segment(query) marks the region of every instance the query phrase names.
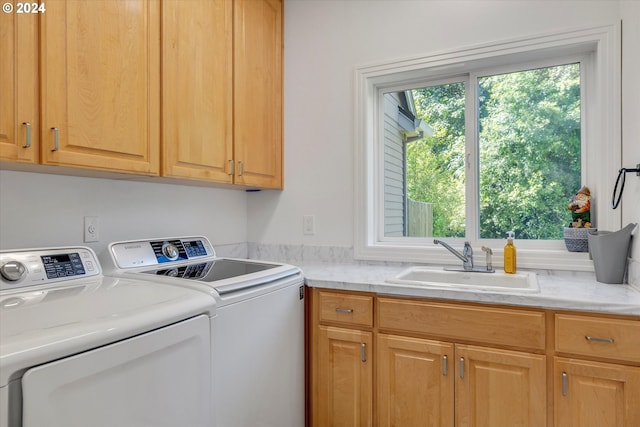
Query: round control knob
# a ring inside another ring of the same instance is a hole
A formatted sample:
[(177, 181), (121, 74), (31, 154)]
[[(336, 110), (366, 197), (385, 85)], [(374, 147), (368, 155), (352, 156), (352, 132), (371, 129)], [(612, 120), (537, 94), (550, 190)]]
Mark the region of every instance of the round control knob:
[(20, 280), (24, 276), (26, 272), (26, 268), (21, 262), (15, 261), (10, 261), (0, 266), (0, 273), (3, 278), (8, 281), (14, 282)]
[(173, 260), (172, 261), (177, 259), (179, 255), (179, 250), (174, 244), (170, 243), (164, 243), (162, 248), (162, 252), (164, 256), (166, 256), (169, 260)]

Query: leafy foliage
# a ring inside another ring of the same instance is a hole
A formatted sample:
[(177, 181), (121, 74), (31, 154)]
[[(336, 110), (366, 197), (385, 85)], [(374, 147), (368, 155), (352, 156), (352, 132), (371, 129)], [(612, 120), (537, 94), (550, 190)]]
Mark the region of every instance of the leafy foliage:
[(426, 121), (434, 131), (434, 135), (407, 145), (407, 195), (414, 200), (433, 203), (433, 235), (437, 237), (465, 237), (465, 178), (464, 174), (465, 130), (465, 92), (463, 83), (453, 83), (448, 85), (433, 86), (414, 90), (413, 95), (419, 117)]
[[(580, 149), (580, 74), (579, 63), (483, 77), (478, 80), (480, 238), (502, 238), (507, 230), (514, 230), (519, 239), (562, 239), (562, 227), (570, 222), (570, 213), (566, 208), (567, 201), (580, 187), (581, 154)], [(465, 220), (465, 89), (463, 83), (452, 83), (413, 90), (418, 115), (434, 129), (434, 135), (407, 145), (407, 193), (410, 198), (434, 204), (434, 237), (463, 237)]]

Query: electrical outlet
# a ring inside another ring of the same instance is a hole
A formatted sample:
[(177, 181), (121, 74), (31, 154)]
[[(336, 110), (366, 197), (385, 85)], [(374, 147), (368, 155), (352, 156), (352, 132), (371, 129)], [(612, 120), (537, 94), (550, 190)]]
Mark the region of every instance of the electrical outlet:
[(306, 235), (315, 235), (315, 216), (313, 215), (304, 215), (303, 218), (303, 234)]
[(95, 216), (84, 216), (84, 243), (93, 242), (99, 242), (99, 217)]

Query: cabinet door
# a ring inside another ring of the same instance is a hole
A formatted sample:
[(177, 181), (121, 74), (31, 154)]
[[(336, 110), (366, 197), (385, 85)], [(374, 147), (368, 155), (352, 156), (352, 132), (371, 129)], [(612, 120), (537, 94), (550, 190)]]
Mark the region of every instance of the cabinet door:
[(15, 10), (11, 13), (0, 13), (0, 159), (19, 162), (34, 163), (38, 161), (39, 137), (38, 92), (38, 14), (18, 14)]
[(640, 426), (640, 368), (620, 365), (560, 358), (554, 358), (554, 382), (555, 426), (560, 427), (588, 427), (592, 426), (607, 427), (625, 427)]
[(372, 425), (372, 383), (373, 373), (371, 356), (369, 353), (372, 348), (372, 333), (355, 330), (322, 326), (318, 327), (317, 345), (313, 383), (312, 416), (312, 426), (321, 427), (329, 426), (336, 427), (364, 427)]
[(233, 108), (232, 99), (232, 0), (163, 0), (162, 5), (162, 106), (163, 149), (162, 176), (186, 178), (227, 183), (231, 183), (233, 179), (232, 127)]
[(155, 0), (112, 0), (96, 1), (74, 0), (52, 0), (46, 2), (46, 13), (42, 14), (41, 48), (42, 132), (42, 163), (123, 172), (157, 175), (159, 168), (159, 2)]
[(546, 425), (546, 356), (519, 352), (463, 345), (456, 345), (456, 423), (458, 427), (468, 426), (481, 427), (542, 427)]
[(453, 344), (408, 337), (378, 334), (376, 343), (377, 349), (376, 365), (377, 373), (377, 425), (381, 427), (401, 426), (440, 427), (453, 426), (454, 416), (454, 360)]
[(283, 46), (282, 31), (283, 7), (282, 0), (235, 0), (234, 5), (234, 157), (236, 161), (235, 182), (243, 185), (267, 188), (282, 188), (283, 124), (282, 97), (282, 58)]

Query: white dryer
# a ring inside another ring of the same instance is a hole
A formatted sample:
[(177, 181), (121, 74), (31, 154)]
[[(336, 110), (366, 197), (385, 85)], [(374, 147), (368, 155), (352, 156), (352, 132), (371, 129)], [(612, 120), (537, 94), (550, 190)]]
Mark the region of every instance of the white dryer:
[(214, 422), (211, 400), (211, 329), (216, 306), (210, 295), (185, 288), (138, 280), (104, 277), (94, 252), (86, 246), (0, 252), (0, 427), (68, 426), (213, 426)]

